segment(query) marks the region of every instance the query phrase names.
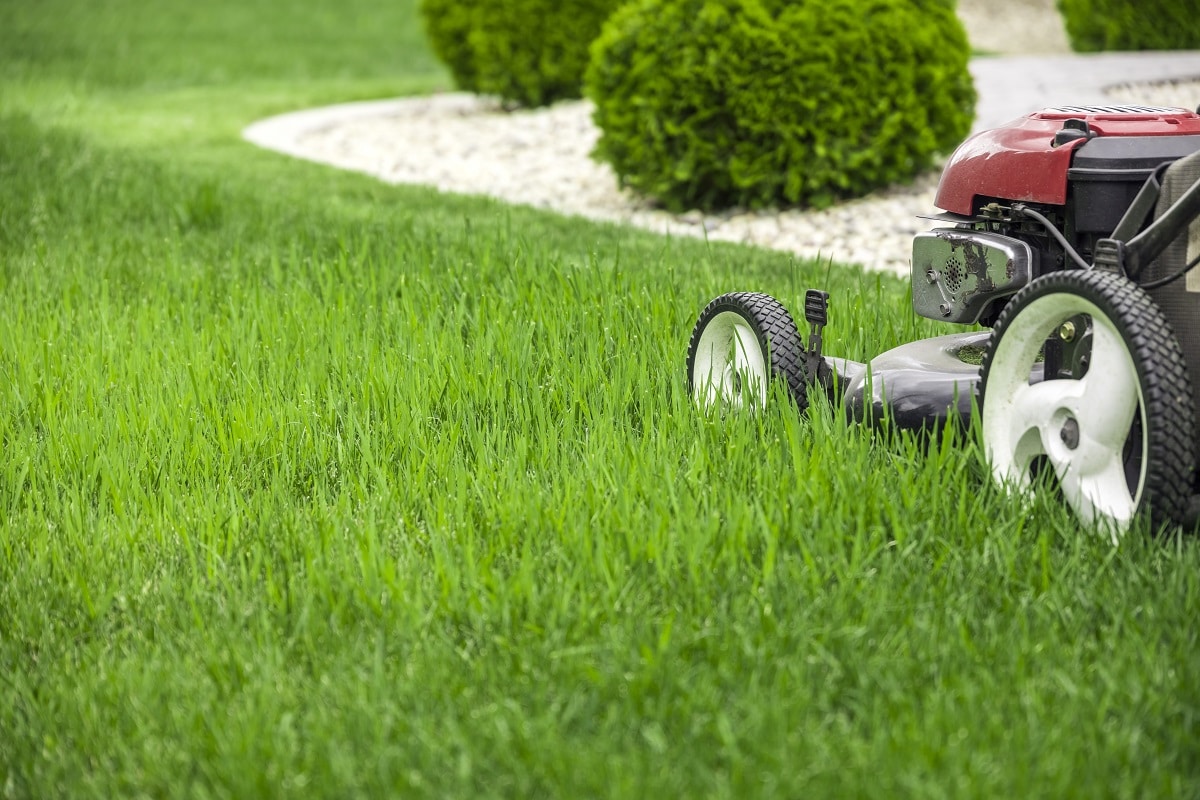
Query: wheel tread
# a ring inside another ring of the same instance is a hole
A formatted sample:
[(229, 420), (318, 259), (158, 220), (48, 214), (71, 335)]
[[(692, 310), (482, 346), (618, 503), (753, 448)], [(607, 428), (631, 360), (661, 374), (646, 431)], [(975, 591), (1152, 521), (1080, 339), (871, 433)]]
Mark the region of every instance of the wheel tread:
[(807, 409), (807, 387), (810, 380), (806, 357), (807, 353), (792, 315), (778, 300), (768, 294), (753, 292), (733, 292), (715, 298), (703, 309), (689, 339), (687, 366), (689, 391), (694, 391), (692, 370), (699, 341), (707, 322), (720, 313), (730, 310), (738, 313), (750, 323), (758, 337), (759, 343), (770, 356), (770, 376), (784, 380), (791, 396), (801, 411)]

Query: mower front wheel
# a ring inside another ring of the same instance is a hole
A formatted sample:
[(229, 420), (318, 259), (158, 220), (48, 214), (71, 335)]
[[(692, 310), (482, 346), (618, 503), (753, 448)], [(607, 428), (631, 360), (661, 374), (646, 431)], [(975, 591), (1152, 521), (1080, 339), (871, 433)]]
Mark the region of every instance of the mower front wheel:
[[(1157, 522), (1178, 522), (1184, 518), (1190, 494), (1194, 455), (1194, 412), (1188, 374), (1180, 346), (1158, 307), (1145, 292), (1129, 280), (1110, 272), (1071, 270), (1047, 274), (1032, 281), (1009, 301), (996, 323), (982, 363), (978, 399), (982, 417), (982, 438), (993, 476), (1001, 484), (1028, 492), (1041, 465), (1053, 471), (1066, 504), (1085, 522), (1107, 526), (1115, 538), (1126, 530), (1136, 515), (1148, 510)], [(1041, 363), (1048, 340), (1063, 357)]]
[(696, 402), (703, 407), (762, 408), (765, 404), (770, 381), (775, 378), (783, 379), (801, 412), (807, 409), (808, 372), (804, 358), (806, 352), (792, 316), (782, 304), (767, 294), (740, 292), (722, 295), (709, 303), (701, 313), (690, 338), (687, 358), (688, 388)]

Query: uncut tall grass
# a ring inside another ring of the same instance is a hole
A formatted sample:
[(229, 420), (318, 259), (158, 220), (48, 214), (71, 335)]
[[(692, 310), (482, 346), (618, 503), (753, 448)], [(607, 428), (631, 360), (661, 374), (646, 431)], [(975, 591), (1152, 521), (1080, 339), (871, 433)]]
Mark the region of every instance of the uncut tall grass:
[(1050, 498), (1019, 505), (989, 485), (970, 434), (930, 442), (849, 425), (825, 403), (801, 419), (779, 394), (762, 416), (698, 414), (686, 395), (682, 361), (693, 320), (708, 298), (734, 288), (767, 291), (793, 305), (809, 285), (833, 293), (827, 350), (861, 360), (909, 339), (948, 331), (911, 315), (905, 283), (833, 261), (803, 262), (769, 251), (673, 239), (415, 187), (394, 187), (254, 149), (237, 132), (267, 114), (324, 103), (443, 90), (448, 80), (425, 47), (413, 3), (304, 0), (285, 10), (260, 2), (0, 2), (0, 796), (815, 796), (1195, 796), (1200, 793), (1199, 562), (1195, 538), (1134, 532), (1117, 548), (1083, 530)]

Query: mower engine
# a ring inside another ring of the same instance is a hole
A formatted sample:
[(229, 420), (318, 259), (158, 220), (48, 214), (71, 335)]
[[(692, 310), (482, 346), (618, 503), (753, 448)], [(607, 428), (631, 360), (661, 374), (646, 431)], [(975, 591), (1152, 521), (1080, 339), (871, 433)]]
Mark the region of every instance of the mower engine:
[[(1200, 115), (1179, 109), (1123, 106), (1107, 107), (1053, 107), (1024, 117), (1005, 126), (973, 136), (957, 149), (944, 169), (934, 204), (945, 213), (933, 217), (952, 225), (919, 234), (914, 241), (911, 277), (914, 310), (922, 316), (948, 322), (994, 324), (1008, 297), (1042, 274), (1066, 268), (1091, 267), (1099, 240), (1112, 238), (1126, 240), (1139, 233), (1152, 214), (1157, 194), (1142, 191), (1149, 178), (1160, 184), (1163, 167), (1200, 150)], [(1075, 265), (1068, 253), (1073, 249), (1084, 263)], [(1189, 311), (1200, 312), (1199, 293)]]

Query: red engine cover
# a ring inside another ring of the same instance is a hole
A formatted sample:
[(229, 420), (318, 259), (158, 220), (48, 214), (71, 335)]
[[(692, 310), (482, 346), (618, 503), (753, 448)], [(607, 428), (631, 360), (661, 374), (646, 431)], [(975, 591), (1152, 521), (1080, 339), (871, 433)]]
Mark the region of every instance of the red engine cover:
[(1002, 127), (974, 135), (958, 147), (945, 166), (938, 187), (935, 204), (939, 208), (956, 214), (973, 215), (976, 211), (976, 196), (1014, 201), (1061, 205), (1067, 201), (1067, 172), (1074, 149), (1088, 140), (1081, 138), (1055, 147), (1054, 137), (1067, 119), (1084, 119), (1096, 134), (1104, 136), (1200, 135), (1200, 115), (1184, 109), (1125, 106), (1101, 107), (1077, 107), (1066, 106), (1047, 109), (1024, 116)]

